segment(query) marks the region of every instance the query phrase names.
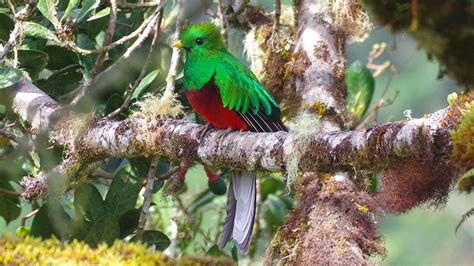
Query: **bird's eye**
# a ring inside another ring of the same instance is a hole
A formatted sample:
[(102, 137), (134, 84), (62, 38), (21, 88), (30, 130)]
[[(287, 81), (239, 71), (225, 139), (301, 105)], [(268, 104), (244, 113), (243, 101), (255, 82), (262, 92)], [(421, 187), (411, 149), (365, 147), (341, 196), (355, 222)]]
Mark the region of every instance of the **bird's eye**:
[(197, 38), (196, 40), (196, 44), (198, 45), (202, 45), (203, 44), (203, 40), (201, 38)]

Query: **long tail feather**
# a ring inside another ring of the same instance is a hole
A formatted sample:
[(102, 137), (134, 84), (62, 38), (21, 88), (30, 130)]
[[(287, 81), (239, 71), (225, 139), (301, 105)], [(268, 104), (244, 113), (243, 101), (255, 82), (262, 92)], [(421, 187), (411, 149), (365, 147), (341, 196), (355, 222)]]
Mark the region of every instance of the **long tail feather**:
[(227, 220), (220, 240), (219, 247), (222, 249), (231, 238), (235, 243), (241, 252), (247, 252), (252, 236), (252, 231), (256, 213), (256, 172), (236, 171), (235, 170), (234, 175), (229, 187), (227, 206)]

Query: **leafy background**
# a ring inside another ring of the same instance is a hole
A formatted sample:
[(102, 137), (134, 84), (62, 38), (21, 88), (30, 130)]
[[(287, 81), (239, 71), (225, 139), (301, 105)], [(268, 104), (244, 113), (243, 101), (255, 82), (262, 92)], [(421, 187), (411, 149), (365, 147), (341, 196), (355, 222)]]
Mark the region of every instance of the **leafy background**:
[[(127, 160), (113, 159), (102, 169), (112, 175), (95, 179), (90, 183), (81, 185), (59, 202), (40, 201), (30, 204), (0, 195), (0, 232), (16, 234), (23, 216), (41, 206), (40, 211), (35, 218), (27, 220), (24, 235), (31, 227), (31, 234), (47, 237), (53, 234), (66, 239), (81, 238), (93, 246), (102, 240), (110, 243), (118, 238), (133, 241), (142, 202), (138, 194), (140, 183), (146, 175), (150, 161), (147, 157)], [(469, 265), (474, 258), (474, 219), (468, 219), (455, 235), (454, 229), (462, 214), (472, 207), (472, 197), (452, 192), (446, 208), (435, 210), (423, 206), (402, 215), (383, 217), (380, 222), (380, 230), (386, 239), (387, 259), (373, 258), (385, 265)], [(219, 238), (225, 214), (226, 197), (212, 192), (202, 166), (195, 166), (188, 171), (186, 181), (179, 194), (174, 196), (166, 192), (167, 184), (157, 182), (151, 210), (151, 223), (145, 235), (145, 240), (171, 255), (189, 254), (198, 255), (203, 254), (237, 256), (229, 246), (222, 254), (214, 245)], [(357, 60), (365, 64), (369, 53), (375, 43), (386, 42), (388, 50), (378, 61), (388, 60), (395, 65), (399, 73), (390, 86), (387, 95), (400, 91), (396, 103), (380, 110), (377, 122), (404, 119), (404, 110), (411, 109), (414, 118), (447, 106), (446, 96), (452, 92), (460, 90), (456, 84), (446, 76), (438, 79), (439, 65), (434, 61), (429, 59), (424, 51), (417, 50), (415, 41), (402, 34), (394, 34), (380, 28), (375, 28), (364, 43), (351, 45), (348, 51), (348, 66)], [(54, 37), (45, 28), (52, 30), (52, 24), (39, 13), (48, 14), (40, 4), (40, 12), (35, 11), (30, 27), (23, 45), (19, 51), (19, 59), (22, 67), (30, 76), (36, 85), (60, 102), (68, 102), (67, 94), (75, 89), (89, 73), (96, 57), (78, 55), (45, 39)], [(256, 226), (256, 246), (249, 255), (252, 261), (259, 261), (276, 227), (282, 224), (287, 212), (294, 204), (279, 176), (260, 176), (259, 217)], [(0, 187), (19, 191), (18, 180), (23, 175), (49, 169), (61, 158), (62, 151), (28, 154), (16, 153), (7, 145), (2, 144), (0, 166)], [(88, 0), (77, 4), (69, 12), (70, 17), (76, 17), (79, 24), (74, 36), (80, 47), (90, 49), (99, 47), (103, 39), (108, 18), (106, 6), (98, 1)], [(168, 34), (160, 42), (160, 47), (154, 56), (155, 61), (133, 98), (138, 100), (147, 91), (157, 92), (162, 90), (170, 55)], [(138, 76), (139, 68), (126, 76), (109, 82), (108, 86), (116, 88), (113, 92), (98, 96), (94, 103), (98, 115), (107, 114), (122, 103), (127, 85)], [(3, 44), (13, 26), (6, 7), (0, 4), (0, 39)], [(129, 12), (123, 9), (119, 14), (119, 22), (137, 27), (142, 21), (145, 10)], [(380, 96), (389, 77), (389, 73), (385, 73), (376, 79), (372, 107)], [(110, 65), (122, 55), (130, 43), (125, 43), (110, 52), (105, 65)], [(172, 5), (167, 5), (164, 25), (171, 25), (174, 17)], [(157, 174), (163, 174), (171, 168), (166, 158), (161, 158)], [(130, 33), (132, 29), (125, 27), (118, 27), (114, 35), (114, 40)], [(67, 13), (69, 1), (60, 0), (58, 6), (61, 14)], [(271, 10), (272, 0), (250, 2)], [(3, 122), (15, 120), (11, 114), (0, 108)], [(208, 20), (207, 16), (202, 14), (189, 15), (191, 21)], [(241, 41), (237, 39), (231, 39), (237, 52), (242, 50)], [(20, 139), (25, 137), (20, 128), (16, 133)], [(47, 209), (54, 209), (55, 216), (49, 217)], [(226, 180), (226, 173), (222, 173), (220, 181)], [(137, 60), (136, 65), (140, 66), (144, 60)], [(119, 116), (128, 115), (129, 109)], [(95, 13), (88, 14), (97, 6)], [(250, 258), (240, 255), (241, 260)], [(282, 1), (285, 5), (291, 1)], [(170, 239), (177, 239), (172, 244)], [(191, 114), (190, 119), (196, 118)]]

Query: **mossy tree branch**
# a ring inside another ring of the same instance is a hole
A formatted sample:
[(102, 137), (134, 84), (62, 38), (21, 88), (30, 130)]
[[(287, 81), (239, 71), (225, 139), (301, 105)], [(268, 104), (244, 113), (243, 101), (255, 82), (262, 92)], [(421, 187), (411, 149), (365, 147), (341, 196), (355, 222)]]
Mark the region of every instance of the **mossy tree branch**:
[[(111, 157), (130, 157), (146, 155), (164, 155), (176, 160), (195, 161), (224, 168), (269, 171), (285, 171), (287, 158), (293, 155), (292, 150), (299, 139), (290, 133), (281, 132), (271, 133), (232, 132), (222, 137), (219, 130), (211, 130), (204, 137), (199, 136), (203, 126), (184, 120), (168, 120), (162, 121), (156, 118), (144, 118), (136, 116), (120, 121), (104, 119), (92, 119), (74, 140), (69, 139), (73, 117), (55, 123), (51, 141), (57, 145), (72, 145), (70, 152), (79, 163), (92, 163)], [(459, 106), (451, 106), (423, 118), (380, 125), (361, 130), (321, 133), (315, 133), (310, 136), (308, 144), (301, 151), (300, 170), (305, 172), (320, 171), (327, 172), (346, 171), (354, 169), (382, 170), (402, 160), (429, 160), (434, 159), (447, 160), (449, 149), (449, 130), (453, 128), (460, 114), (452, 111)], [(26, 80), (22, 80), (10, 89), (14, 96), (13, 101), (14, 110), (31, 125), (34, 132), (39, 132), (48, 128), (53, 113), (58, 110), (59, 105), (44, 93)], [(466, 97), (472, 100), (474, 95)]]

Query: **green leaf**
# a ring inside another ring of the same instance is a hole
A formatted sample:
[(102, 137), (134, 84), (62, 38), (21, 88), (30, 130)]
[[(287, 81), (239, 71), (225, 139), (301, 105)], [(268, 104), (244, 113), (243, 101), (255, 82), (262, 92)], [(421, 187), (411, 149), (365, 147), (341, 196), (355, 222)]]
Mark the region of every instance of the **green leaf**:
[(10, 32), (13, 30), (14, 26), (14, 22), (12, 18), (8, 15), (6, 13), (0, 12), (0, 25), (2, 25), (0, 28), (0, 40), (5, 41), (7, 41), (9, 38)]
[(74, 204), (76, 213), (81, 216), (87, 221), (95, 222), (104, 215), (106, 211), (104, 202), (100, 193), (97, 189), (93, 184), (87, 183), (88, 184), (83, 184), (76, 188), (74, 194)]
[[(3, 157), (11, 153), (14, 149), (12, 146), (13, 145), (6, 144), (4, 144), (0, 146), (0, 157)], [(5, 137), (4, 138), (3, 136), (2, 141), (5, 141)]]
[(160, 71), (161, 70), (157, 69), (147, 74), (141, 81), (132, 95), (131, 100), (136, 100), (143, 92), (153, 81), (157, 76)]
[(77, 5), (78, 1), (79, 0), (69, 0), (68, 5), (62, 16), (61, 21), (65, 18), (66, 18), (73, 8)]
[(141, 212), (141, 208), (139, 209), (132, 209), (126, 212), (122, 215), (121, 215), (119, 219), (120, 233), (120, 238), (124, 238), (129, 235), (133, 233), (134, 233), (138, 226), (140, 216)]
[(85, 0), (85, 1), (82, 8), (77, 17), (76, 23), (80, 23), (85, 20), (94, 9), (97, 8), (100, 3), (100, 0)]
[[(84, 72), (87, 77), (95, 64), (96, 56), (94, 55), (88, 55), (86, 56), (79, 56), (80, 65), (84, 68)], [(86, 35), (84, 34), (78, 34), (77, 37), (77, 42), (79, 47), (85, 49), (95, 49), (95, 45), (93, 41)]]
[(114, 111), (118, 108), (123, 104), (124, 100), (119, 94), (112, 94), (107, 100), (104, 111), (106, 115)]
[(49, 59), (48, 54), (38, 50), (33, 50), (19, 49), (18, 52), (18, 58), (20, 63), (20, 67), (25, 70), (28, 71), (32, 79), (36, 79), (36, 78), (41, 71), (45, 68), (47, 64)]
[[(134, 158), (130, 158), (126, 159), (130, 162), (131, 170), (133, 171), (134, 175), (138, 177), (139, 178), (146, 178), (148, 174), (149, 170), (149, 167), (151, 163), (151, 157), (132, 157)], [(156, 172), (155, 175), (161, 175), (168, 172), (170, 168), (169, 164), (161, 160), (160, 160), (156, 168)]]
[(286, 186), (284, 182), (279, 179), (272, 177), (268, 177), (263, 180), (260, 185), (260, 194), (263, 202), (264, 202), (269, 194), (274, 194), (279, 191), (284, 190)]
[(20, 79), (22, 77), (22, 73), (20, 70), (12, 68), (0, 68), (0, 89), (1, 89), (15, 85)]
[(232, 246), (231, 251), (232, 259), (236, 262), (238, 263), (238, 253), (236, 245), (232, 242)]
[(191, 203), (188, 208), (189, 213), (192, 213), (201, 207), (211, 202), (211, 201), (217, 196), (208, 189), (206, 189), (195, 197), (195, 198)]
[(0, 116), (4, 116), (6, 114), (7, 108), (5, 105), (0, 104)]
[(472, 168), (460, 177), (457, 183), (457, 187), (458, 191), (463, 192), (470, 193), (471, 191), (474, 187), (474, 168)]
[(139, 179), (135, 177), (129, 166), (126, 166), (117, 173), (114, 178), (107, 193), (105, 201), (107, 211), (113, 214), (118, 217), (120, 216), (129, 210), (134, 209), (138, 196), (140, 189)]
[(206, 255), (214, 257), (230, 257), (229, 255), (219, 248), (217, 244), (215, 244), (209, 248), (206, 253)]
[(78, 65), (70, 65), (53, 73), (47, 80), (39, 80), (36, 82), (37, 86), (47, 93), (49, 95), (56, 98), (66, 94), (78, 87), (83, 77), (80, 66)]
[(469, 211), (462, 215), (461, 219), (457, 225), (455, 229), (455, 233), (457, 233), (457, 232), (460, 227), (469, 217), (474, 215), (474, 208), (471, 208)]
[(269, 229), (272, 234), (275, 230), (275, 226), (278, 226), (283, 225), (285, 217), (287, 210), (285, 202), (276, 196), (272, 194), (270, 194), (262, 205), (263, 213), (265, 218), (269, 225), (268, 228)]
[(55, 5), (54, 0), (39, 0), (37, 6), (38, 9), (44, 17), (48, 19), (55, 27), (59, 24), (58, 20), (54, 15), (53, 17), (53, 12), (55, 13), (56, 8)]
[(58, 70), (71, 65), (75, 65), (79, 63), (79, 61), (77, 55), (73, 52), (63, 47), (54, 45), (50, 45), (45, 47), (43, 51), (48, 54), (49, 58), (48, 64), (47, 64), (46, 68), (52, 70)]
[(111, 214), (106, 214), (97, 221), (91, 228), (87, 234), (84, 240), (87, 243), (92, 247), (97, 247), (100, 243), (104, 242), (109, 245), (113, 244), (114, 240), (118, 238), (120, 230), (119, 225), (118, 219)]
[[(4, 218), (7, 224), (19, 217), (19, 216), (21, 212), (21, 208), (17, 206), (20, 204), (19, 199), (18, 197), (13, 197), (5, 195), (0, 193), (0, 217)], [(13, 187), (9, 182), (4, 180), (0, 180), (0, 188), (10, 191), (14, 192), (15, 191)]]
[(378, 185), (378, 179), (377, 174), (376, 172), (372, 172), (370, 173), (369, 174), (369, 186), (368, 188), (369, 192), (374, 193), (377, 191)]
[(24, 25), (25, 25), (24, 32), (26, 37), (41, 39), (44, 39), (53, 41), (57, 43), (60, 43), (60, 41), (57, 37), (54, 32), (43, 26), (37, 23), (33, 22), (25, 22)]
[(87, 19), (87, 21), (90, 21), (98, 19), (109, 15), (110, 13), (110, 7), (107, 7), (98, 12), (94, 15)]
[(165, 185), (165, 180), (155, 180), (153, 184), (152, 194), (153, 192), (153, 194), (158, 192), (162, 187), (163, 189), (164, 183)]
[[(156, 250), (158, 250), (162, 251), (169, 247), (171, 243), (170, 239), (163, 233), (159, 231), (153, 230), (146, 230), (148, 231), (144, 231), (142, 241), (147, 244), (151, 246), (154, 246)], [(135, 235), (131, 240), (132, 241), (137, 241), (137, 239)]]
[(32, 222), (31, 231), (30, 235), (33, 236), (45, 238), (49, 238), (53, 235), (59, 238), (69, 236), (71, 229), (71, 220), (70, 216), (66, 213), (63, 207), (57, 202), (52, 204), (48, 203), (43, 204)]
[(358, 61), (355, 61), (349, 68), (346, 72), (345, 78), (345, 82), (348, 90), (347, 103), (347, 110), (355, 116), (355, 117), (360, 118), (365, 114), (369, 106), (373, 96), (375, 85), (375, 81), (373, 76), (370, 70)]

